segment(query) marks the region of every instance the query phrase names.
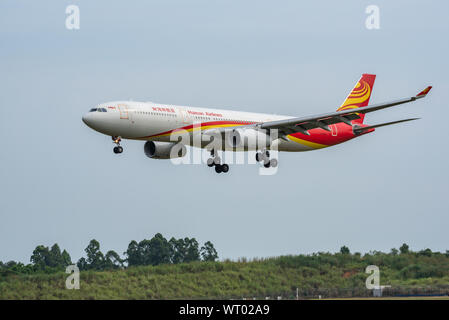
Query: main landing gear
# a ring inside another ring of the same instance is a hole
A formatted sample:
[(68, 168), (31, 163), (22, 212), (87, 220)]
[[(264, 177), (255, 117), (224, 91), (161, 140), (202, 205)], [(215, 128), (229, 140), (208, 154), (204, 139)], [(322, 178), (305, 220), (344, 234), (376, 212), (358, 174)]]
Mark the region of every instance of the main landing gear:
[(263, 165), (265, 168), (274, 167), (272, 168), (277, 167), (278, 163), (278, 160), (273, 158), (274, 159), (270, 159), (270, 154), (268, 150), (264, 150), (261, 152), (257, 152), (256, 155), (256, 161), (259, 162), (263, 162)]
[(113, 151), (115, 154), (119, 154), (123, 152), (123, 147), (120, 146), (121, 137), (119, 136), (112, 136), (113, 143), (117, 144), (116, 145), (113, 149)]
[(216, 153), (214, 150), (211, 150), (211, 158), (208, 158), (207, 163), (208, 166), (210, 167), (215, 166), (215, 172), (218, 173), (227, 173), (229, 170), (229, 165), (227, 164), (221, 164), (221, 159)]

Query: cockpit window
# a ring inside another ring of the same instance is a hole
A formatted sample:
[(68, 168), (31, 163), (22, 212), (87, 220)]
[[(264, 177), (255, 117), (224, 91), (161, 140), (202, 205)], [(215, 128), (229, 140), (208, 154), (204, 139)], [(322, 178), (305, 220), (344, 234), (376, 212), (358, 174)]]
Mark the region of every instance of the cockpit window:
[(93, 108), (88, 112), (107, 112), (107, 109), (105, 108)]

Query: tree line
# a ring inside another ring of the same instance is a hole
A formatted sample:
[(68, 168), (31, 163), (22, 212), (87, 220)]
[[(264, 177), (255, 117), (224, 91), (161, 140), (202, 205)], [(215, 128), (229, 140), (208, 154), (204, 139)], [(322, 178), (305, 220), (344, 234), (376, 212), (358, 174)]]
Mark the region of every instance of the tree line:
[[(31, 263), (26, 265), (20, 262), (11, 261), (4, 263), (0, 262), (0, 279), (10, 273), (21, 273), (25, 274), (42, 273), (53, 273), (63, 271), (69, 265), (76, 264), (80, 270), (104, 270), (125, 269), (129, 267), (168, 264), (175, 264), (199, 261), (215, 261), (219, 258), (217, 252), (210, 241), (205, 242), (201, 247), (195, 238), (166, 239), (158, 232), (153, 238), (138, 242), (134, 240), (130, 242), (122, 257), (114, 250), (107, 251), (105, 255), (100, 249), (100, 244), (96, 239), (91, 240), (85, 250), (86, 255), (74, 263), (66, 250), (61, 250), (57, 243), (50, 247), (38, 245), (34, 250), (30, 258)], [(334, 254), (327, 253), (324, 257), (321, 253), (311, 255), (305, 260), (305, 256), (299, 254), (298, 259), (302, 261), (311, 267), (321, 268), (323, 257), (339, 265), (347, 260), (362, 259), (367, 261), (371, 264), (390, 265), (394, 268), (399, 267), (405, 279), (414, 275), (418, 277), (426, 275), (438, 275), (441, 270), (433, 268), (432, 264), (422, 264), (420, 259), (439, 259), (444, 256), (449, 258), (449, 250), (444, 253), (434, 252), (429, 248), (415, 252), (405, 243), (397, 249), (393, 248), (389, 253), (383, 253), (379, 251), (373, 251), (364, 255), (357, 252), (351, 253), (347, 246), (342, 246), (339, 252)], [(284, 261), (281, 256), (279, 261)]]
[[(175, 264), (196, 261), (215, 261), (219, 258), (217, 252), (213, 244), (209, 241), (205, 242), (201, 247), (196, 239), (187, 237), (178, 239), (172, 238), (168, 241), (162, 234), (158, 233), (149, 240), (145, 239), (139, 242), (132, 240), (129, 244), (127, 249), (123, 254), (123, 259), (115, 250), (110, 250), (104, 255), (100, 249), (100, 243), (94, 239), (91, 240), (85, 250), (86, 256), (79, 259), (76, 264), (80, 270), (105, 270), (122, 269), (135, 266), (155, 265), (166, 264)], [(30, 258), (31, 263), (26, 265), (20, 262), (10, 261), (6, 263), (0, 262), (0, 271), (8, 271), (28, 274), (41, 272), (48, 273), (58, 272), (65, 269), (68, 265), (74, 264), (69, 254), (66, 250), (61, 251), (59, 244), (55, 244), (50, 248), (39, 244), (34, 250)]]

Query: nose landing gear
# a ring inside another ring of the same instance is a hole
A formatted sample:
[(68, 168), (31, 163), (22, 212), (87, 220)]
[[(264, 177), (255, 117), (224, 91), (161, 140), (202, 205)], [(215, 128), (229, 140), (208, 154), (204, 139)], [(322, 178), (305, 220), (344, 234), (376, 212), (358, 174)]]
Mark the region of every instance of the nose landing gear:
[(211, 152), (211, 158), (208, 158), (207, 163), (208, 166), (211, 167), (215, 166), (215, 172), (218, 173), (227, 173), (229, 170), (229, 165), (227, 164), (221, 164), (221, 158), (216, 154), (215, 150), (212, 149)]
[(123, 152), (123, 147), (120, 146), (121, 137), (119, 136), (112, 136), (113, 143), (117, 144), (116, 145), (113, 149), (113, 151), (115, 154), (119, 154)]

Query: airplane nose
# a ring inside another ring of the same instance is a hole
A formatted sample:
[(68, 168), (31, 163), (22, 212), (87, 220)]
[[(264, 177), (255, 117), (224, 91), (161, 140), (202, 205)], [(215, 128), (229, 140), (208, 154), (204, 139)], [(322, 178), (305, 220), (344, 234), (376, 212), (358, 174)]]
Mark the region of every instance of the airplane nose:
[(91, 113), (87, 113), (82, 116), (82, 120), (87, 126), (91, 127), (92, 125), (92, 115)]

